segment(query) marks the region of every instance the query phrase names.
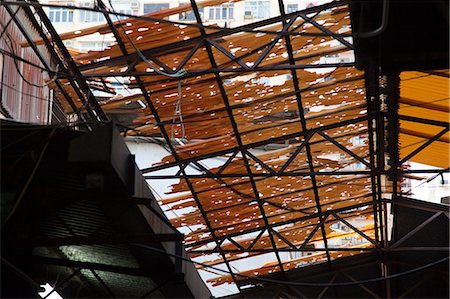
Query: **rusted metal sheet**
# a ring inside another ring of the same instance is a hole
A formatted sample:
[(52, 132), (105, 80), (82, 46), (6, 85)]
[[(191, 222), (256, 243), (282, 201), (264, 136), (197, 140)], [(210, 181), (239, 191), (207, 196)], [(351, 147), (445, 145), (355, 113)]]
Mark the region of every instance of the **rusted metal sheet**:
[[(45, 83), (49, 80), (44, 79), (46, 75), (42, 70), (31, 65), (14, 59), (12, 56), (2, 55), (1, 97), (3, 105), (15, 120), (36, 123), (47, 123), (49, 120), (48, 116), (50, 103), (50, 99), (48, 95), (49, 90)], [(0, 48), (27, 61), (35, 64), (40, 65), (40, 62), (34, 51), (30, 48), (22, 49), (20, 46), (20, 42), (23, 38), (20, 31), (17, 27), (14, 22), (11, 22), (0, 40)], [(4, 7), (0, 7), (0, 18), (5, 26), (10, 19), (10, 16)], [(21, 21), (26, 23), (25, 17)], [(23, 80), (23, 76), (27, 81)]]

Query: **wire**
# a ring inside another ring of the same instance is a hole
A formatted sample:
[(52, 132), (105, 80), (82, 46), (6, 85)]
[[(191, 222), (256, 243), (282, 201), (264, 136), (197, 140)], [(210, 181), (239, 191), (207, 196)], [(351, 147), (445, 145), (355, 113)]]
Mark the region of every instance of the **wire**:
[[(39, 124), (33, 124), (21, 122), (13, 120), (5, 120), (6, 124), (2, 125), (1, 130), (8, 131), (29, 131), (31, 127), (34, 130), (48, 130), (53, 128), (57, 129), (61, 129), (75, 127), (85, 125), (89, 125), (98, 123), (98, 122), (90, 121), (86, 121), (74, 122), (67, 124), (49, 124), (44, 126)], [(16, 124), (19, 126), (12, 127), (8, 127), (7, 123), (8, 124)], [(99, 122), (101, 123), (107, 123), (109, 122), (103, 121)]]
[[(18, 93), (22, 95), (23, 96), (28, 96), (32, 98), (34, 98), (38, 100), (47, 102), (51, 103), (53, 102), (54, 104), (54, 99), (53, 101), (46, 98), (41, 97), (28, 93), (27, 93), (16, 88), (3, 82), (0, 82), (1, 85)], [(62, 107), (60, 105), (62, 104), (57, 104), (59, 105), (53, 105), (53, 107), (55, 107), (61, 112), (65, 114), (66, 113)], [(54, 112), (53, 110), (52, 113)]]
[(13, 14), (4, 27), (1, 33), (0, 34), (0, 39), (1, 39), (3, 35), (6, 31), (9, 26), (14, 19), (18, 12), (19, 12), (20, 8), (19, 6), (16, 11)]
[(181, 108), (182, 93), (181, 86), (181, 82), (179, 79), (178, 84), (178, 98), (175, 109), (172, 121), (171, 130), (171, 137), (173, 140), (174, 136), (174, 125), (176, 120), (177, 114), (179, 117), (180, 123), (182, 127), (182, 139), (185, 139), (185, 126), (182, 115)]
[[(16, 70), (18, 74), (22, 79), (25, 82), (30, 85), (37, 88), (42, 88), (47, 86), (56, 80), (56, 72), (54, 75), (52, 79), (42, 85), (39, 85), (29, 81), (29, 80), (25, 78), (20, 69), (16, 58), (14, 57), (19, 57), (16, 53), (14, 49), (14, 44), (10, 35), (10, 34), (5, 31), (4, 31), (10, 43), (10, 45), (7, 44), (9, 43), (5, 43), (10, 49), (14, 55), (13, 59)], [(0, 26), (1, 24), (3, 28), (7, 28), (6, 27), (0, 20)], [(0, 49), (3, 54), (4, 50)]]
[[(4, 55), (8, 56), (14, 59), (18, 60), (23, 63), (25, 63), (39, 69), (43, 71), (46, 71), (53, 74), (55, 72), (51, 70), (44, 67), (38, 65), (32, 62), (21, 57), (16, 55), (16, 54), (5, 50), (0, 48), (0, 53)], [(9, 45), (8, 46), (9, 48)]]
[(446, 261), (449, 260), (449, 256), (436, 261), (413, 269), (383, 277), (379, 277), (375, 278), (357, 281), (336, 283), (315, 283), (299, 282), (295, 282), (257, 277), (253, 277), (246, 275), (238, 273), (233, 273), (229, 271), (213, 266), (199, 262), (194, 261), (186, 257), (171, 253), (155, 248), (145, 245), (134, 243), (129, 244), (135, 246), (158, 253), (166, 255), (186, 261), (203, 267), (208, 268), (228, 274), (237, 276), (258, 282), (275, 284), (291, 286), (310, 287), (334, 287), (347, 286), (371, 283), (381, 281), (388, 280), (411, 274), (417, 272), (427, 269)]
[(8, 88), (17, 92), (24, 96), (28, 96), (34, 98), (38, 100), (49, 102), (53, 102), (51, 100), (41, 97), (28, 93), (27, 93), (16, 88), (3, 82), (0, 82), (0, 84), (7, 88)]
[(187, 75), (187, 71), (183, 68), (178, 71), (175, 73), (168, 73), (160, 70), (149, 61), (147, 59), (138, 48), (128, 34), (123, 26), (121, 21), (119, 17), (114, 13), (114, 8), (111, 0), (108, 0), (110, 5), (113, 10), (113, 11), (109, 13), (115, 14), (114, 15), (119, 23), (119, 25), (122, 30), (130, 43), (138, 55), (145, 64), (151, 68), (156, 72), (161, 75), (162, 75), (173, 78), (179, 78), (184, 76)]
[(411, 192), (415, 189), (429, 183), (438, 177), (444, 174), (444, 170), (443, 170), (432, 176), (428, 178), (423, 182), (413, 187), (406, 191), (401, 192), (407, 194)]

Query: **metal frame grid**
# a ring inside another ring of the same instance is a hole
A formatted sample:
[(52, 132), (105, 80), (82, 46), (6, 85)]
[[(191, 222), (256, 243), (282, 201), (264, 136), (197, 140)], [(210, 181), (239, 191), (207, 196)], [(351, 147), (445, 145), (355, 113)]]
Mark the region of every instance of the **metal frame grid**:
[[(281, 272), (285, 271), (279, 253), (283, 251), (325, 251), (329, 266), (331, 261), (330, 251), (378, 251), (382, 253), (391, 250), (421, 250), (409, 248), (403, 249), (397, 245), (402, 239), (390, 247), (388, 240), (387, 206), (401, 199), (401, 191), (398, 184), (403, 174), (448, 172), (448, 168), (439, 170), (408, 170), (402, 168), (402, 164), (449, 131), (449, 124), (441, 122), (406, 116), (397, 117), (398, 83), (398, 74), (389, 74), (385, 89), (380, 82), (381, 75), (376, 64), (365, 71), (367, 115), (310, 129), (306, 123), (302, 95), (305, 91), (299, 85), (298, 69), (354, 66), (353, 63), (300, 64), (294, 59), (291, 37), (297, 34), (291, 27), (295, 20), (299, 17), (319, 30), (315, 37), (329, 37), (338, 41), (350, 50), (354, 50), (352, 44), (345, 39), (346, 35), (336, 33), (315, 21), (311, 14), (317, 15), (324, 10), (345, 5), (346, 1), (336, 1), (299, 12), (287, 14), (284, 10), (283, 0), (278, 0), (281, 16), (234, 28), (217, 28), (211, 33), (206, 32), (212, 28), (203, 25), (196, 0), (190, 1), (196, 20), (195, 27), (200, 30), (201, 37), (178, 42), (174, 45), (180, 48), (187, 45), (196, 44), (181, 61), (175, 70), (157, 59), (154, 55), (174, 48), (173, 44), (142, 51), (142, 55), (169, 73), (174, 74), (180, 71), (200, 48), (205, 47), (212, 68), (189, 72), (183, 79), (210, 74), (214, 76), (236, 139), (236, 146), (194, 157), (184, 158), (179, 155), (165, 126), (174, 122), (162, 120), (142, 77), (156, 75), (137, 71), (136, 66), (140, 59), (136, 52), (130, 53), (127, 49), (126, 33), (120, 33), (118, 27), (111, 19), (110, 14), (103, 2), (98, 0), (98, 4), (122, 52), (122, 56), (77, 66), (37, 1), (29, 3), (23, 2), (23, 9), (39, 33), (50, 53), (77, 93), (78, 97), (83, 100), (84, 110), (96, 122), (108, 120), (86, 82), (92, 78), (119, 77), (133, 77), (153, 116), (163, 138), (175, 161), (142, 169), (146, 179), (184, 179), (211, 234), (211, 239), (192, 243), (192, 247), (213, 241), (216, 245), (213, 250), (192, 250), (191, 253), (219, 253), (238, 288), (238, 283), (226, 254), (230, 252), (254, 253), (273, 252), (277, 258), (278, 267)], [(286, 70), (291, 72), (300, 121), (300, 127), (298, 132), (251, 143), (244, 143), (224, 86), (227, 73), (240, 74), (275, 70)], [(207, 214), (203, 208), (191, 179), (211, 178), (232, 190), (235, 190), (223, 180), (229, 178), (248, 178), (252, 188), (253, 200), (257, 202), (265, 226), (248, 229), (244, 233), (260, 232), (247, 249), (231, 238), (242, 233), (217, 236)], [(264, 205), (265, 200), (260, 198), (256, 178), (297, 176), (310, 177), (317, 213), (271, 224), (265, 212)], [(372, 200), (329, 211), (323, 211), (316, 179), (318, 175), (350, 177), (357, 175), (370, 176)], [(314, 136), (320, 136), (369, 168), (361, 171), (317, 171), (314, 166), (310, 140)], [(261, 32), (257, 28), (281, 22), (283, 29), (278, 32), (265, 32), (274, 36), (273, 40), (247, 54), (238, 57), (217, 43), (214, 39), (242, 32)], [(398, 153), (398, 119), (442, 126), (443, 130), (400, 161)], [(374, 244), (374, 248), (328, 248), (324, 224), (331, 215)], [(361, 157), (324, 132), (328, 130), (361, 122), (367, 122), (369, 138), (369, 157)], [(303, 142), (281, 169), (275, 170), (252, 154), (248, 149), (297, 138), (303, 138)], [(315, 218), (320, 220), (303, 244), (296, 246), (276, 231), (273, 227)], [(372, 205), (375, 228), (375, 240), (339, 216), (339, 212), (359, 208)], [(288, 54), (288, 63), (276, 66), (259, 66), (279, 40), (284, 40)], [(308, 171), (286, 171), (289, 165), (302, 150), (306, 150)], [(227, 161), (215, 173), (202, 165), (200, 160), (230, 154)], [(94, 73), (89, 70), (125, 61), (129, 68), (124, 72)], [(222, 173), (238, 154), (242, 157), (246, 173)], [(212, 49), (218, 50), (240, 67), (226, 68), (219, 67)], [(305, 247), (318, 230), (322, 236), (325, 247), (312, 249)], [(272, 249), (253, 249), (258, 240), (266, 231), (269, 237)], [(152, 172), (177, 166), (180, 170), (174, 175), (151, 175)], [(79, 117), (84, 118), (61, 84), (56, 83)], [(262, 53), (251, 67), (243, 62), (244, 57), (258, 52)], [(268, 172), (256, 174), (251, 168), (250, 161), (255, 161)], [(51, 40), (34, 17), (29, 5), (33, 6), (43, 25), (50, 34)], [(221, 245), (227, 240), (237, 246), (237, 250), (222, 250)], [(281, 238), (290, 247), (281, 249), (276, 246), (275, 238)], [(197, 167), (203, 174), (189, 174), (186, 169), (189, 165)], [(393, 181), (391, 186), (383, 186), (386, 177)], [(392, 199), (383, 198), (384, 193), (392, 193)], [(30, 46), (35, 47), (30, 37), (25, 36)], [(386, 164), (386, 151), (389, 155), (389, 168)], [(12, 16), (9, 2), (5, 7)], [(167, 20), (158, 20), (164, 23), (172, 23)], [(382, 108), (387, 101), (388, 109)], [(164, 77), (163, 81), (171, 81)]]

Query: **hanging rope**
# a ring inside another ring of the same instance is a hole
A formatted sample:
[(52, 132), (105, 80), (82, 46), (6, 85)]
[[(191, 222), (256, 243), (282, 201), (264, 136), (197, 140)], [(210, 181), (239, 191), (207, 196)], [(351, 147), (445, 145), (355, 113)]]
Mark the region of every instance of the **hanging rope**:
[(180, 121), (182, 131), (182, 135), (181, 138), (184, 139), (185, 139), (185, 128), (183, 119), (182, 114), (182, 107), (181, 103), (182, 97), (181, 80), (179, 80), (178, 83), (178, 98), (175, 109), (174, 114), (172, 121), (171, 132), (171, 137), (173, 140), (174, 136), (174, 127), (177, 115)]

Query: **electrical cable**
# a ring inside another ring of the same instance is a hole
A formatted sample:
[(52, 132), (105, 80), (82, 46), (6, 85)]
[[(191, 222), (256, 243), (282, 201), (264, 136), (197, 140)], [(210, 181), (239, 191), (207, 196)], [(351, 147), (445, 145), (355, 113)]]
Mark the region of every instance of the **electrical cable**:
[[(47, 86), (56, 80), (56, 72), (54, 75), (52, 79), (45, 83), (41, 85), (36, 84), (32, 82), (25, 78), (21, 71), (17, 61), (17, 59), (13, 58), (14, 63), (16, 70), (18, 74), (22, 79), (23, 81), (32, 86), (38, 88), (42, 88)], [(9, 43), (6, 43), (12, 52), (14, 56), (19, 57), (16, 53), (14, 49), (14, 44), (10, 35), (10, 34), (5, 31), (7, 37), (10, 43), (10, 45), (7, 44)], [(3, 28), (6, 28), (4, 24), (0, 21), (0, 26), (1, 24)], [(3, 54), (4, 50), (0, 49)]]
[(177, 115), (179, 116), (180, 123), (182, 127), (182, 139), (185, 139), (185, 126), (182, 115), (181, 110), (182, 91), (181, 90), (181, 82), (179, 79), (178, 84), (178, 98), (175, 109), (172, 121), (171, 130), (171, 137), (173, 140), (174, 136), (174, 126)]
[(383, 277), (379, 277), (375, 278), (362, 280), (358, 281), (335, 283), (315, 283), (299, 282), (295, 282), (280, 280), (271, 279), (259, 277), (253, 277), (246, 275), (238, 273), (231, 273), (230, 271), (206, 264), (199, 262), (194, 261), (189, 258), (175, 254), (170, 253), (165, 251), (145, 245), (134, 243), (129, 244), (135, 246), (136, 246), (144, 249), (169, 256), (183, 260), (187, 262), (224, 273), (241, 277), (250, 280), (263, 283), (267, 283), (290, 286), (305, 287), (338, 287), (356, 285), (378, 282), (379, 281), (389, 280), (418, 272), (434, 266), (446, 261), (450, 259), (450, 257), (446, 257), (436, 261), (413, 269)]
[[(56, 129), (61, 129), (74, 127), (94, 124), (99, 122), (89, 121), (87, 121), (73, 122), (69, 124), (49, 124), (44, 126), (37, 124), (29, 125), (31, 124), (12, 121), (7, 122), (10, 123), (14, 123), (25, 124), (22, 126), (13, 127), (9, 127), (6, 125), (2, 125), (2, 130), (7, 131), (29, 131), (31, 127), (34, 130), (48, 130), (53, 128)], [(109, 122), (103, 121), (99, 123), (107, 123)]]
[(6, 31), (9, 26), (14, 19), (18, 12), (19, 12), (20, 8), (21, 7), (18, 7), (11, 17), (6, 24), (0, 34), (0, 40), (3, 36), (3, 35)]
[[(38, 65), (17, 55), (13, 53), (0, 48), (0, 53), (4, 55), (8, 56), (21, 62), (30, 65), (43, 71), (46, 71), (53, 74), (53, 73), (57, 73), (44, 67)], [(9, 48), (9, 45), (8, 46)]]
[(27, 93), (16, 88), (10, 85), (3, 82), (0, 82), (1, 85), (7, 88), (15, 91), (19, 93), (24, 96), (28, 96), (36, 99), (42, 101), (48, 102), (52, 102), (51, 100), (41, 97), (28, 93)]
[(175, 73), (168, 73), (160, 70), (149, 61), (147, 59), (138, 48), (130, 37), (127, 33), (119, 17), (114, 13), (114, 9), (113, 5), (111, 0), (108, 0), (112, 10), (113, 10), (112, 12), (108, 12), (114, 15), (119, 23), (120, 28), (121, 28), (124, 33), (124, 34), (134, 49), (135, 51), (144, 63), (151, 68), (156, 72), (161, 75), (173, 78), (179, 78), (184, 76), (187, 75), (187, 71), (183, 68), (178, 71)]
[[(161, 71), (156, 68), (149, 62), (147, 60), (140, 51), (135, 45), (127, 33), (122, 24), (119, 18), (115, 15), (118, 22), (125, 35), (142, 60), (159, 74), (171, 77), (180, 77), (186, 75), (187, 73), (183, 68), (177, 73), (173, 74), (169, 74)], [(175, 116), (178, 112), (180, 118), (180, 122), (182, 125), (182, 134), (184, 139), (185, 134), (185, 130), (183, 121), (181, 113), (181, 83), (179, 80), (178, 85), (178, 100), (177, 105), (175, 111)], [(270, 205), (272, 205), (278, 208), (287, 209), (283, 207), (270, 202), (266, 202)], [(108, 1), (112, 9), (114, 9), (111, 0)], [(239, 194), (241, 192), (236, 192), (240, 195), (243, 196), (243, 195), (247, 196), (249, 195), (243, 194)], [(173, 125), (171, 134), (173, 139)], [(235, 192), (237, 191), (231, 188)]]
[(438, 177), (442, 175), (446, 171), (442, 170), (436, 174), (426, 179), (426, 180), (415, 186), (410, 188), (409, 190), (401, 192), (404, 194), (407, 194), (411, 192), (415, 189), (429, 183)]
[[(128, 35), (126, 34), (127, 38), (131, 40), (130, 41), (133, 45), (137, 51), (138, 52), (142, 55), (138, 49), (137, 50), (135, 46)], [(121, 23), (119, 18), (118, 18), (116, 13), (116, 17), (121, 25), (123, 31), (124, 30), (126, 32)], [(154, 71), (160, 71), (153, 65), (152, 64), (152, 68), (156, 70)], [(163, 74), (167, 76), (168, 74), (163, 72), (160, 74)], [(113, 12), (112, 10), (111, 14), (115, 14), (114, 10)], [(180, 114), (180, 121), (182, 116)], [(146, 61), (147, 64), (150, 62)], [(284, 208), (280, 206), (279, 208)], [(169, 74), (169, 75), (173, 75), (174, 74)], [(16, 12), (19, 10), (18, 8)], [(111, 5), (111, 0), (110, 3)], [(144, 58), (143, 61), (145, 58), (144, 56)], [(278, 33), (280, 33), (279, 31)], [(183, 128), (184, 130), (184, 127)]]
[[(73, 75), (62, 72), (51, 70), (30, 61), (13, 53), (0, 48), (0, 53), (10, 57), (13, 59), (18, 60), (18, 61), (32, 66), (41, 70), (41, 71), (45, 71), (49, 73), (49, 75), (51, 75), (55, 76), (59, 79), (84, 79), (90, 82), (100, 83), (102, 82), (96, 81), (96, 80), (89, 77), (88, 78), (80, 76)], [(117, 81), (117, 77), (112, 77), (115, 78)], [(9, 44), (8, 47), (10, 47)]]
[[(66, 75), (68, 74), (62, 73), (58, 73), (54, 71), (46, 69), (30, 62), (25, 60), (24, 59), (17, 56), (14, 57), (16, 57), (23, 62), (25, 62), (35, 66), (50, 73), (58, 74), (58, 76), (62, 76), (61, 75), (66, 78), (71, 78), (69, 77), (75, 78), (79, 78), (79, 77), (71, 75), (71, 76)], [(13, 55), (8, 52), (6, 52), (10, 55)]]

